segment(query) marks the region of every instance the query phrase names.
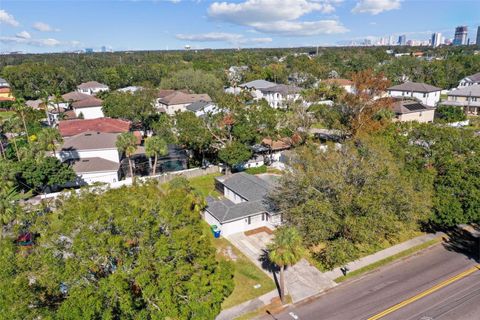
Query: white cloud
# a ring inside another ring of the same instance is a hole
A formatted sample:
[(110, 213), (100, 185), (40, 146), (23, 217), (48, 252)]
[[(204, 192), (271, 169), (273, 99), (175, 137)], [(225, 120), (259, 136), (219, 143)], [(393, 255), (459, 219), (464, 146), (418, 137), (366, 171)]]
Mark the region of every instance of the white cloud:
[(54, 28), (47, 24), (42, 22), (37, 22), (33, 24), (33, 28), (38, 31), (45, 32), (61, 31), (58, 29)]
[(22, 31), (16, 34), (17, 39), (18, 38), (25, 39), (30, 39), (31, 37), (31, 35), (26, 31)]
[(20, 25), (18, 21), (16, 21), (14, 17), (6, 11), (4, 10), (0, 10), (0, 24), (6, 24), (11, 26), (16, 27)]
[(257, 23), (252, 26), (260, 32), (278, 34), (288, 36), (308, 36), (324, 34), (335, 34), (348, 32), (349, 30), (336, 20), (320, 20), (318, 21), (309, 21), (305, 22), (295, 21), (280, 21), (269, 23)]
[(22, 38), (17, 36), (13, 37), (5, 36), (0, 36), (0, 42), (3, 43), (14, 43), (40, 47), (49, 47), (58, 46), (62, 44), (61, 42), (57, 40), (52, 38), (38, 39), (26, 38)]
[(400, 8), (401, 4), (401, 0), (360, 0), (352, 10), (353, 13), (368, 13), (374, 15), (376, 15), (385, 11), (395, 10)]
[(196, 34), (177, 34), (176, 39), (197, 42), (227, 42), (235, 45), (252, 43), (250, 44), (268, 43), (274, 40), (271, 38), (247, 38), (241, 34), (232, 33), (215, 32)]
[(222, 2), (213, 2), (208, 9), (208, 15), (213, 19), (219, 20), (239, 25), (250, 27), (257, 32), (270, 33), (288, 36), (306, 36), (322, 34), (342, 33), (349, 31), (339, 21), (335, 20), (299, 21), (302, 16), (315, 12), (326, 13), (332, 13), (335, 9), (334, 5), (339, 3), (343, 0), (246, 0), (240, 3)]

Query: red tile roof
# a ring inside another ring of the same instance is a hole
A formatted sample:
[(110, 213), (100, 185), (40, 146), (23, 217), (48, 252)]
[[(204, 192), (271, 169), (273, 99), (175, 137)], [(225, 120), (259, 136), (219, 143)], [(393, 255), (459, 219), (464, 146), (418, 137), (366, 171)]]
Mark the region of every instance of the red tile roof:
[(85, 120), (81, 119), (61, 121), (59, 123), (59, 130), (62, 136), (65, 137), (72, 136), (88, 131), (100, 132), (105, 133), (119, 133), (128, 132), (130, 128), (131, 122), (122, 120), (109, 118), (99, 118), (97, 119), (87, 119)]

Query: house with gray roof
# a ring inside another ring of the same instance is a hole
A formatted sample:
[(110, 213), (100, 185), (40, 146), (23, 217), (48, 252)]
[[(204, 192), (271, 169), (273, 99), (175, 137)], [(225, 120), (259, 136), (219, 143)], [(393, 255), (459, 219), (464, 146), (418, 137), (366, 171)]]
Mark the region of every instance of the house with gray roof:
[(284, 108), (288, 106), (288, 104), (298, 100), (301, 98), (300, 93), (302, 88), (292, 85), (288, 85), (281, 84), (261, 89), (259, 90), (263, 93), (263, 98), (266, 99), (270, 106), (275, 109), (280, 108)]
[(255, 176), (242, 172), (230, 175), (222, 176), (215, 179), (216, 188), (223, 196), (221, 199), (207, 198), (207, 206), (204, 212), (204, 218), (209, 225), (216, 225), (221, 231), (222, 235), (227, 236), (236, 233), (243, 232), (263, 227), (273, 229), (281, 224), (281, 215), (274, 211), (267, 197), (269, 193), (275, 188), (276, 178), (269, 175), (265, 175)]
[(77, 179), (75, 183), (76, 185), (88, 184), (96, 182), (113, 183), (119, 181), (120, 156), (116, 144), (119, 133), (109, 133), (93, 131), (87, 131), (68, 137), (64, 138), (63, 145), (57, 148), (55, 155), (60, 161), (70, 163), (77, 175)]
[(186, 110), (189, 111), (193, 112), (198, 117), (203, 117), (207, 115), (208, 114), (215, 114), (219, 112), (218, 108), (217, 107), (214, 102), (208, 101), (196, 101), (186, 106)]
[(462, 107), (466, 113), (477, 115), (480, 115), (480, 84), (475, 84), (473, 85), (465, 86), (459, 89), (454, 90), (447, 92), (447, 100), (441, 102), (442, 105), (448, 105)]
[(95, 95), (100, 92), (109, 90), (109, 88), (107, 85), (100, 83), (96, 81), (88, 81), (78, 85), (76, 89), (77, 89), (78, 92), (89, 95)]
[(429, 123), (434, 121), (435, 108), (426, 106), (421, 103), (417, 101), (397, 99), (393, 104), (392, 108), (395, 115), (394, 121), (402, 122), (415, 121), (422, 123)]
[(474, 85), (480, 85), (480, 72), (479, 72), (472, 75), (470, 75), (460, 80), (458, 88), (460, 89), (461, 88)]
[(418, 100), (425, 105), (432, 107), (436, 106), (440, 100), (441, 88), (436, 87), (425, 83), (405, 82), (405, 83), (398, 85), (393, 86), (388, 88), (387, 91), (389, 96), (392, 97), (413, 98)]

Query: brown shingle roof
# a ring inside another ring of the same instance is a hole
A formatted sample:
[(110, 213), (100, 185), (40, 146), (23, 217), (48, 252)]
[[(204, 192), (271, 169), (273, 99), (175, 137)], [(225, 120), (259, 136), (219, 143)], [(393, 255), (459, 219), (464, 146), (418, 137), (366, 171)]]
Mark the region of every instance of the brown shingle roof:
[(396, 101), (395, 101), (392, 107), (394, 112), (398, 115), (412, 113), (420, 112), (435, 109), (426, 106), (419, 102), (411, 100), (398, 100)]
[(207, 94), (193, 94), (185, 93), (180, 91), (176, 91), (171, 94), (160, 99), (160, 103), (167, 105), (188, 104), (199, 101), (204, 101), (208, 102), (212, 101), (209, 95)]
[(273, 140), (269, 138), (265, 138), (262, 140), (262, 144), (271, 148), (271, 150), (275, 151), (279, 150), (283, 150), (291, 148), (292, 144), (292, 140), (290, 138), (286, 137), (287, 138), (282, 138), (278, 140)]
[(131, 122), (118, 119), (106, 118), (99, 118), (97, 119), (89, 119), (81, 120), (83, 119), (60, 121), (58, 128), (63, 137), (73, 136), (85, 132), (90, 131), (106, 133), (121, 133), (130, 131)]
[(72, 103), (72, 107), (73, 107), (77, 109), (82, 108), (97, 107), (102, 106), (102, 100), (91, 96), (87, 99), (82, 100)]
[(405, 83), (388, 88), (388, 90), (393, 91), (415, 92), (427, 93), (432, 92), (440, 91), (443, 89), (428, 84), (422, 83), (409, 82), (405, 82)]
[(62, 95), (62, 97), (66, 102), (70, 101), (74, 102), (83, 100), (91, 98), (91, 96), (87, 94), (85, 94), (75, 91), (74, 91)]

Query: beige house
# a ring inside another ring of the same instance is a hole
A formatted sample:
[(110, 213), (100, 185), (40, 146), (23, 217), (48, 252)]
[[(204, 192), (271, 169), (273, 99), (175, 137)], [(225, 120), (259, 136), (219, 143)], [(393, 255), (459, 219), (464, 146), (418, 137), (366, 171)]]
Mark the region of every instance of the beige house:
[(416, 121), (422, 123), (433, 122), (434, 119), (435, 109), (427, 106), (417, 101), (409, 100), (396, 100), (393, 106), (393, 112), (395, 113), (395, 117), (394, 121), (401, 122)]
[(475, 84), (471, 85), (465, 86), (460, 89), (452, 90), (447, 93), (447, 100), (441, 102), (442, 105), (446, 105), (457, 106), (462, 107), (466, 113), (470, 114), (479, 115), (480, 113), (480, 84)]
[(161, 90), (157, 96), (156, 105), (157, 109), (161, 112), (165, 112), (170, 115), (173, 115), (177, 112), (183, 112), (187, 111), (187, 106), (188, 106), (196, 102), (211, 102), (212, 100), (208, 94), (197, 94), (187, 93), (182, 91), (168, 90)]

